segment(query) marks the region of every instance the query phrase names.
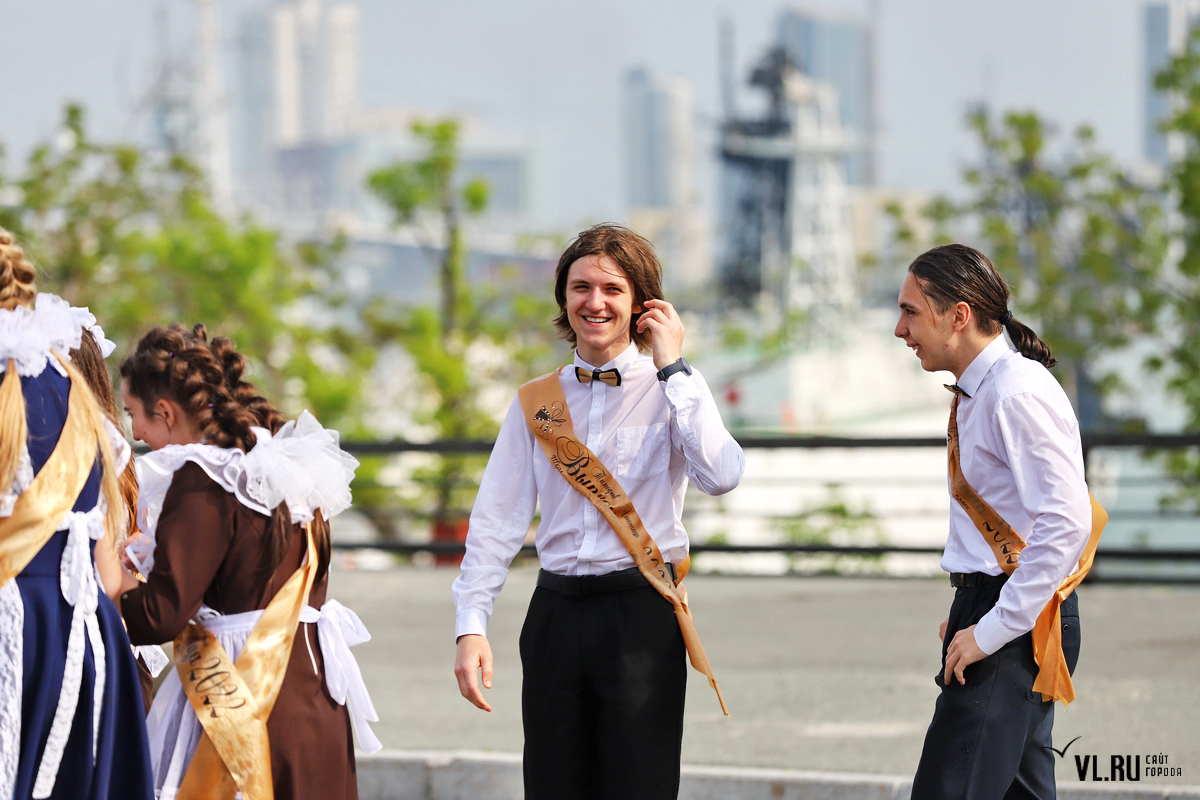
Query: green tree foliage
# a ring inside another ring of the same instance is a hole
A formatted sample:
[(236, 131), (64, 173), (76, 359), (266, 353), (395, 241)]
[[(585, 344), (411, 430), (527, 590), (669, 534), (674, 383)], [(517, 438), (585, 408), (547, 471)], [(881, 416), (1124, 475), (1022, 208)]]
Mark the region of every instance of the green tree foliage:
[[(1176, 210), (1172, 223), (1181, 244), (1181, 251), (1173, 273), (1167, 276), (1166, 291), (1171, 326), (1150, 366), (1166, 375), (1169, 387), (1183, 402), (1187, 410), (1186, 429), (1200, 432), (1200, 26), (1193, 27), (1184, 50), (1171, 59), (1165, 69), (1156, 76), (1156, 87), (1169, 93), (1173, 100), (1173, 112), (1163, 126), (1166, 133), (1179, 141), (1179, 154), (1172, 162), (1167, 178), (1167, 188)], [(1200, 504), (1200, 456), (1194, 452), (1179, 452), (1170, 457), (1172, 471), (1184, 481), (1184, 496)]]
[[(489, 386), (517, 384), (535, 375), (552, 353), (549, 322), (556, 311), (547, 287), (542, 299), (522, 293), (515, 275), (492, 286), (468, 287), (465, 278), (466, 250), (463, 222), (467, 216), (480, 214), (486, 207), (489, 187), (479, 178), (463, 179), (460, 168), (458, 122), (449, 118), (430, 123), (416, 122), (411, 130), (426, 151), (420, 160), (398, 163), (375, 171), (368, 178), (368, 188), (391, 209), (396, 225), (413, 231), (429, 243), (426, 250), (436, 256), (441, 302), (438, 310), (420, 307), (398, 313), (382, 301), (370, 305), (365, 316), (376, 343), (400, 342), (415, 364), (420, 390), (433, 400), (417, 421), (432, 426), (439, 440), (493, 439), (498, 424), (479, 401)], [(436, 467), (422, 471), (415, 477), (433, 493), (435, 522), (449, 522), (467, 515), (485, 459), (481, 456), (442, 455)]]
[(214, 210), (201, 172), (178, 154), (157, 156), (131, 146), (96, 143), (88, 136), (83, 108), (68, 105), (59, 134), (33, 150), (22, 172), (10, 177), (7, 169), (0, 170), (0, 224), (19, 235), (39, 268), (39, 288), (62, 295), (74, 304), (89, 307), (124, 354), (149, 327), (172, 322), (205, 322), (212, 335), (229, 335), (253, 363), (253, 378), (270, 397), (282, 401), (291, 414), (309, 407), (325, 424), (355, 431), (361, 377), (372, 356), (357, 347), (354, 337), (316, 318), (329, 318), (338, 300), (331, 259), (338, 245), (306, 243), (292, 250), (284, 246), (277, 234), (246, 219), (230, 222)]
[(432, 216), (440, 225), (442, 236), (439, 276), (441, 295), (441, 328), (443, 336), (450, 337), (458, 330), (459, 317), (465, 311), (464, 266), (466, 252), (462, 229), (463, 215), (483, 213), (488, 200), (488, 185), (477, 177), (459, 186), (458, 122), (452, 119), (442, 119), (431, 124), (418, 121), (411, 126), (413, 133), (429, 152), (419, 161), (398, 163), (373, 172), (368, 178), (368, 187), (392, 210), (397, 224), (408, 226), (420, 223), (422, 216)]
[[(1033, 112), (1009, 112), (997, 121), (982, 108), (969, 112), (966, 122), (981, 147), (981, 158), (962, 172), (969, 194), (962, 202), (939, 197), (924, 210), (938, 241), (949, 241), (950, 230), (972, 230), (976, 245), (991, 258), (1013, 288), (1015, 316), (1029, 323), (1052, 348), (1060, 363), (1056, 373), (1078, 405), (1094, 386), (1104, 391), (1117, 387), (1116, 376), (1094, 374), (1097, 355), (1127, 346), (1140, 336), (1155, 332), (1166, 300), (1160, 283), (1168, 240), (1160, 193), (1140, 183), (1097, 146), (1092, 129), (1080, 127), (1060, 154), (1050, 153), (1051, 126)], [(897, 232), (914, 244), (912, 227), (900, 225)]]

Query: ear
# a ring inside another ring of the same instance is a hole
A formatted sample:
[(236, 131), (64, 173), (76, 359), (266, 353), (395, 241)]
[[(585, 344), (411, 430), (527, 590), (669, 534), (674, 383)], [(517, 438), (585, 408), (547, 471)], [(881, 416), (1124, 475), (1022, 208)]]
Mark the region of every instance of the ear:
[(959, 333), (966, 329), (972, 323), (973, 317), (973, 310), (967, 302), (959, 301), (951, 310), (951, 318), (952, 328), (955, 333)]
[(154, 405), (154, 415), (162, 418), (169, 428), (174, 427), (179, 419), (179, 410), (176, 405), (168, 401), (164, 398), (159, 398)]

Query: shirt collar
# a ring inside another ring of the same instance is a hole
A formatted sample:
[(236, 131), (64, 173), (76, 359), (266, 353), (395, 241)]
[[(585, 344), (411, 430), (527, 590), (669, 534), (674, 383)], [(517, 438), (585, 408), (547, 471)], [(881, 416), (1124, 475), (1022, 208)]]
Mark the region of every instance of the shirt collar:
[(1009, 349), (1008, 345), (1003, 335), (999, 335), (988, 344), (971, 362), (957, 382), (958, 386), (970, 397), (974, 397), (991, 368)]
[(640, 352), (632, 341), (626, 350), (605, 364), (597, 366), (590, 364), (582, 359), (576, 350), (574, 356), (574, 365), (582, 367), (589, 371), (601, 370), (615, 368), (624, 377), (627, 369), (637, 357)]

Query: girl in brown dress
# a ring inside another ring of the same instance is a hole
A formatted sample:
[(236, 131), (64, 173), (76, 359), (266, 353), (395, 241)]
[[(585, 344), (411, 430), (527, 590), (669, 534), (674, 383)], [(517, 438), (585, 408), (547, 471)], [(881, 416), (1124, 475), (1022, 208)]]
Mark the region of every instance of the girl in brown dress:
[[(143, 440), (153, 451), (139, 460), (139, 525), (145, 536), (130, 552), (147, 581), (123, 593), (121, 605), (133, 644), (173, 641), (191, 621), (208, 629), (234, 661), (265, 607), (306, 558), (307, 536), (303, 523), (312, 522), (318, 556), (316, 577), (295, 636), (283, 682), (267, 723), (275, 798), (357, 798), (352, 728), (366, 751), (380, 747), (364, 720), (377, 719), (347, 648), (340, 652), (326, 640), (363, 641), (369, 638), (354, 613), (325, 598), (330, 554), (328, 518), (350, 505), (349, 482), (358, 463), (338, 447), (336, 433), (324, 430), (308, 412), (286, 424), (277, 410), (241, 378), (246, 363), (227, 338), (208, 340), (201, 324), (190, 331), (175, 325), (150, 331), (121, 366), (122, 390), (135, 439)], [(156, 787), (160, 800), (174, 798), (203, 731), (174, 672), (160, 690), (147, 720)], [(351, 673), (351, 691), (335, 698), (328, 687), (345, 685), (343, 676), (327, 676), (328, 668)]]

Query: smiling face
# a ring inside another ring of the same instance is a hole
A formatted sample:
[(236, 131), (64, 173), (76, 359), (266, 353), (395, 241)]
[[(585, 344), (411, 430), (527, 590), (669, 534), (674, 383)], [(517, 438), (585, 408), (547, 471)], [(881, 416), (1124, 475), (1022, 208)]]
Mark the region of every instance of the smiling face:
[(576, 346), (580, 357), (589, 364), (600, 367), (628, 348), (631, 341), (631, 324), (633, 315), (643, 310), (640, 304), (635, 305), (632, 285), (625, 272), (607, 255), (588, 255), (578, 259), (570, 265), (567, 275), (564, 309), (569, 323), (576, 336)]
[(954, 306), (944, 312), (938, 312), (936, 307), (921, 288), (913, 274), (907, 273), (898, 300), (900, 315), (893, 334), (912, 348), (919, 359), (923, 369), (930, 372), (948, 370), (960, 376), (962, 370), (956, 370)]

